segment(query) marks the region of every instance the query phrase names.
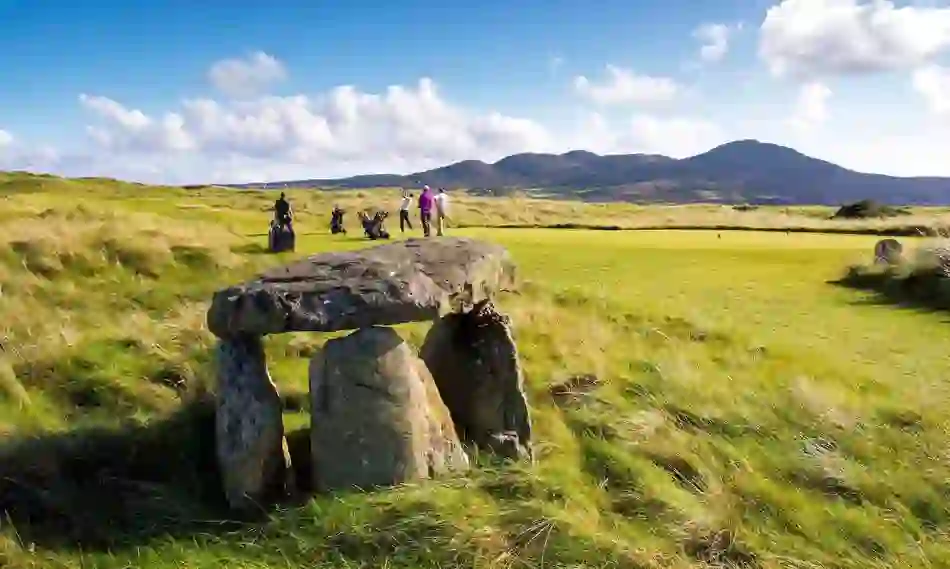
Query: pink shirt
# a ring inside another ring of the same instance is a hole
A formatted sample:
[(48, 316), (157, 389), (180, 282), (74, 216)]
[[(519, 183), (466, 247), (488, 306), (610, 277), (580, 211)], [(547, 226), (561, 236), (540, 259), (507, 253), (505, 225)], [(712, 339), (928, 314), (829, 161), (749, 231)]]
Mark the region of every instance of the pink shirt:
[(419, 198), (419, 209), (424, 212), (431, 212), (433, 205), (433, 197), (431, 193), (427, 191), (423, 191)]

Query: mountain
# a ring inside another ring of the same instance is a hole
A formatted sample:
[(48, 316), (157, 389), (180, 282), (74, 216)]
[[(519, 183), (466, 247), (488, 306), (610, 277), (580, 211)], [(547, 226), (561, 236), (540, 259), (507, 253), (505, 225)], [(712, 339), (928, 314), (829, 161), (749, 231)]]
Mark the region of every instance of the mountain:
[[(589, 201), (770, 203), (789, 204), (836, 204), (868, 199), (890, 204), (950, 205), (950, 178), (932, 177), (897, 177), (856, 172), (779, 145), (751, 140), (741, 140), (721, 145), (699, 155), (681, 159), (649, 154), (600, 155), (585, 151), (573, 151), (558, 155), (531, 153), (516, 154), (490, 164), (476, 160), (468, 160), (409, 175), (384, 174), (364, 175), (341, 179), (299, 180), (266, 184), (272, 186), (343, 188), (362, 188), (388, 186), (417, 187), (422, 184), (451, 189), (466, 189), (478, 193), (500, 194), (514, 190), (525, 190)], [(239, 184), (230, 187), (260, 187), (264, 184)]]

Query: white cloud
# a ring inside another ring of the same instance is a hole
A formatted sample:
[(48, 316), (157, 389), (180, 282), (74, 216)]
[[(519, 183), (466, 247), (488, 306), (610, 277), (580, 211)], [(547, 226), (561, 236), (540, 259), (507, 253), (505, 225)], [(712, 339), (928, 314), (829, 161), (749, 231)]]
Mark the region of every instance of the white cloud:
[(622, 143), (637, 145), (642, 152), (663, 154), (674, 157), (684, 157), (703, 152), (718, 144), (726, 141), (725, 134), (719, 126), (708, 120), (684, 117), (661, 118), (648, 115), (637, 115), (631, 119), (629, 133), (621, 139)]
[(149, 117), (139, 110), (128, 109), (114, 100), (105, 97), (80, 94), (79, 101), (82, 106), (102, 118), (109, 127), (89, 126), (86, 130), (92, 139), (108, 150), (119, 151), (127, 150), (148, 152), (157, 148), (173, 150), (190, 150), (195, 148), (195, 142), (188, 132), (184, 131), (184, 118), (176, 113), (166, 113), (159, 122)]
[(0, 170), (23, 170), (39, 172), (52, 172), (56, 170), (60, 160), (60, 155), (54, 148), (47, 146), (28, 146), (22, 143), (8, 131), (0, 130)]
[(318, 96), (263, 97), (255, 100), (224, 103), (209, 99), (184, 100), (179, 110), (154, 118), (105, 97), (82, 95), (79, 102), (100, 120), (87, 130), (92, 139), (107, 151), (152, 156), (179, 154), (182, 158), (199, 154), (222, 160), (241, 157), (290, 166), (309, 166), (311, 175), (335, 175), (334, 170), (346, 165), (372, 169), (397, 165), (440, 165), (446, 162), (470, 158), (498, 158), (514, 152), (549, 149), (553, 143), (552, 133), (536, 122), (492, 112), (478, 114), (452, 105), (441, 97), (433, 81), (424, 78), (414, 87), (391, 86), (382, 94), (365, 93), (352, 86), (342, 86)]
[(774, 75), (814, 76), (868, 73), (912, 68), (931, 60), (950, 47), (950, 7), (897, 6), (888, 0), (784, 0), (768, 10), (760, 29), (759, 54)]
[(688, 157), (705, 151), (716, 145), (727, 141), (726, 134), (720, 126), (708, 120), (690, 117), (660, 117), (644, 114), (638, 114), (619, 124), (619, 128), (600, 113), (591, 113), (587, 117), (583, 128), (575, 143), (578, 147), (601, 153), (631, 153), (662, 154), (676, 158)]
[(707, 62), (717, 62), (723, 59), (729, 48), (729, 41), (732, 33), (741, 29), (741, 24), (734, 26), (718, 23), (706, 23), (695, 29), (693, 33), (693, 37), (702, 43), (699, 54), (701, 60)]
[(564, 64), (564, 59), (559, 56), (554, 56), (550, 58), (548, 63), (550, 72), (553, 74), (556, 74)]
[(817, 135), (805, 135), (792, 140), (796, 149), (809, 155), (824, 159), (848, 168), (864, 172), (872, 172), (898, 176), (950, 176), (950, 166), (946, 159), (950, 152), (950, 142), (944, 134), (945, 125), (898, 124), (883, 128), (879, 125), (869, 125), (857, 119), (845, 129), (829, 129)]
[(700, 152), (723, 140), (720, 129), (709, 121), (689, 118), (661, 118), (642, 114), (609, 122), (599, 114), (591, 122), (555, 132), (538, 122), (493, 111), (479, 112), (453, 104), (442, 97), (434, 81), (424, 78), (414, 86), (391, 86), (381, 93), (366, 93), (353, 86), (341, 86), (316, 96), (261, 97), (253, 100), (227, 101), (208, 99), (185, 99), (177, 109), (154, 117), (106, 97), (82, 94), (78, 101), (96, 120), (87, 133), (101, 150), (95, 154), (63, 161), (60, 168), (75, 174), (107, 171), (112, 175), (143, 181), (184, 182), (226, 182), (304, 177), (332, 177), (371, 172), (412, 172), (466, 159), (494, 160), (518, 152), (560, 152), (581, 148), (602, 152), (648, 152), (684, 156)]
[(822, 125), (828, 120), (828, 112), (827, 105), (828, 101), (833, 94), (831, 90), (823, 84), (818, 82), (809, 82), (800, 87), (793, 115), (788, 120), (789, 126), (798, 131), (806, 131)]
[(249, 55), (246, 59), (226, 59), (214, 63), (208, 71), (208, 78), (215, 87), (226, 95), (239, 98), (254, 96), (264, 91), (270, 86), (286, 79), (288, 74), (283, 64), (271, 55), (259, 51)]
[(950, 68), (942, 67), (935, 65), (928, 65), (915, 71), (912, 76), (912, 85), (915, 91), (923, 97), (928, 107), (933, 113), (941, 115), (950, 114)]
[(639, 75), (632, 71), (608, 64), (606, 68), (607, 78), (599, 84), (583, 76), (575, 77), (574, 83), (575, 89), (580, 95), (597, 104), (603, 105), (636, 104), (663, 102), (673, 99), (679, 93), (679, 86), (671, 78)]

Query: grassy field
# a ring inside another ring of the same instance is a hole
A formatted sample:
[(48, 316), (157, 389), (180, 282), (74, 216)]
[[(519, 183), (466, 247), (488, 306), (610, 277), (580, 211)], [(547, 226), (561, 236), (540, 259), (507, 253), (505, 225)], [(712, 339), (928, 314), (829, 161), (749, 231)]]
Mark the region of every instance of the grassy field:
[[(936, 311), (899, 307), (878, 294), (830, 284), (851, 264), (869, 260), (875, 236), (739, 231), (600, 231), (469, 227), (452, 232), (497, 241), (511, 250), (526, 281), (520, 293), (499, 300), (512, 318), (526, 373), (539, 459), (535, 467), (483, 465), (469, 476), (373, 493), (324, 496), (274, 512), (265, 522), (226, 521), (216, 481), (205, 395), (213, 386), (205, 311), (212, 291), (295, 256), (263, 253), (270, 194), (132, 187), (108, 181), (35, 180), (0, 176), (0, 510), (0, 566), (21, 568), (512, 567), (667, 567), (840, 568), (950, 566), (950, 386), (946, 379), (947, 317)], [(454, 221), (468, 225), (587, 223), (635, 227), (668, 225), (877, 229), (893, 221), (841, 222), (824, 220), (820, 208), (742, 212), (716, 206), (643, 207), (458, 197)], [(392, 191), (339, 194), (292, 192), (298, 212), (298, 254), (367, 246), (356, 235), (354, 209), (361, 204), (391, 205)], [(305, 428), (306, 359), (327, 337), (318, 333), (268, 339), (272, 372), (286, 400), (288, 429)], [(349, 210), (350, 237), (327, 236), (328, 208), (336, 201)], [(553, 396), (554, 387), (583, 373), (597, 376), (593, 386), (572, 398)], [(944, 211), (917, 211), (914, 222), (930, 228), (943, 224)], [(418, 346), (428, 324), (400, 326), (403, 336)]]
[[(593, 228), (642, 229), (719, 229), (907, 235), (950, 233), (950, 207), (908, 207), (910, 214), (886, 218), (857, 220), (830, 218), (837, 208), (821, 206), (760, 207), (749, 211), (740, 211), (728, 205), (638, 205), (623, 203), (600, 204), (519, 197), (491, 198), (452, 193), (452, 222), (457, 227), (543, 228), (571, 224)], [(0, 173), (0, 197), (8, 196), (7, 207), (0, 215), (0, 220), (24, 211), (43, 211), (43, 207), (61, 204), (63, 194), (90, 207), (114, 212), (147, 211), (184, 220), (211, 221), (221, 228), (234, 232), (266, 231), (266, 218), (262, 220), (260, 214), (270, 209), (276, 196), (274, 191), (239, 191), (214, 188), (190, 190), (174, 187), (154, 187), (118, 183), (112, 180), (65, 180), (60, 178)], [(317, 191), (296, 189), (287, 191), (301, 225), (320, 234), (328, 227), (331, 207), (338, 205), (350, 213), (345, 217), (349, 226), (357, 226), (355, 211), (360, 208), (384, 209), (393, 214), (392, 221), (396, 222), (396, 207), (401, 200), (399, 189), (379, 189), (352, 191)]]

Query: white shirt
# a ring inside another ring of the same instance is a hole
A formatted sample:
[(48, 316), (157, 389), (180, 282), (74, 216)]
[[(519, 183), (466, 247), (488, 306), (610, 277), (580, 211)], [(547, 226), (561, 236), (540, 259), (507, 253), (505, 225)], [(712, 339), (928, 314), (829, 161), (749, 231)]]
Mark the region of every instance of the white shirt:
[(448, 201), (449, 203), (448, 197), (446, 193), (438, 193), (434, 199), (437, 211), (439, 214), (444, 216), (447, 215)]
[(408, 211), (410, 207), (411, 203), (411, 198), (407, 196), (403, 196), (402, 202), (400, 208), (403, 211)]

